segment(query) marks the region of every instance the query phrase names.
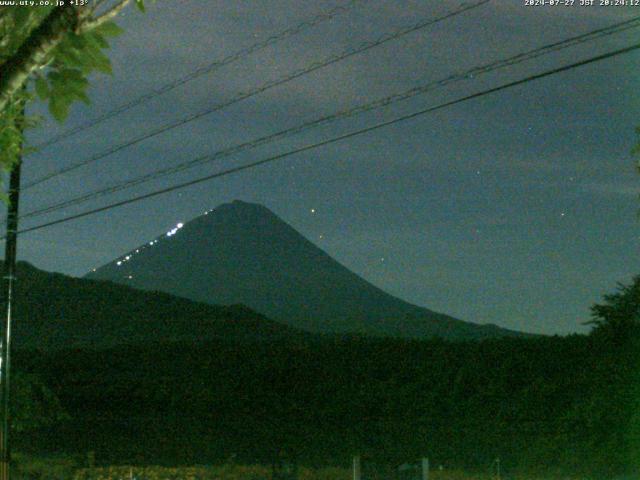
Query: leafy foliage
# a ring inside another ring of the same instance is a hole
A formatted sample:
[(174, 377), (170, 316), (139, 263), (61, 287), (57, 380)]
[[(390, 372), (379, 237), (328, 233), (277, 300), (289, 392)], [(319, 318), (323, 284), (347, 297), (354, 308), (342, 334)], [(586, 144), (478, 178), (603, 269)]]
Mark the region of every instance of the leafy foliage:
[(12, 455), (12, 462), (14, 466), (11, 473), (11, 478), (18, 480), (69, 480), (79, 468), (78, 462), (73, 458), (65, 456), (49, 456), (45, 457), (30, 455), (22, 453), (17, 453)]
[(58, 398), (36, 375), (20, 373), (14, 375), (11, 388), (13, 410), (11, 418), (12, 429), (17, 432), (28, 432), (44, 428), (52, 427), (60, 422), (70, 420), (70, 416), (62, 407)]
[(605, 295), (603, 304), (597, 304), (592, 307), (592, 319), (589, 323), (595, 326), (597, 331), (606, 331), (614, 334), (618, 336), (624, 336), (630, 333), (631, 330), (640, 328), (640, 276), (636, 276), (630, 285), (625, 285), (619, 284), (617, 293)]
[(40, 99), (48, 101), (51, 114), (59, 121), (64, 121), (68, 115), (71, 104), (78, 100), (88, 104), (90, 102), (86, 92), (89, 86), (88, 75), (94, 71), (111, 74), (112, 70), (109, 59), (103, 51), (110, 46), (106, 38), (117, 36), (123, 32), (114, 22), (107, 22), (93, 30), (79, 35), (73, 32), (69, 32), (53, 53), (51, 61), (48, 66), (46, 76), (41, 74), (37, 75), (35, 87)]
[[(270, 477), (270, 472), (268, 468), (263, 466), (247, 466), (224, 465), (215, 467), (174, 467), (152, 466), (112, 466), (108, 467), (78, 470), (72, 480), (113, 480), (132, 477), (138, 480), (162, 480), (166, 479), (185, 480), (206, 480), (216, 478), (222, 480), (262, 480)], [(315, 475), (307, 475), (308, 480), (316, 480)], [(348, 477), (340, 480), (349, 480)]]
[[(95, 27), (84, 28), (82, 23), (75, 30), (69, 27), (64, 31), (61, 41), (39, 61), (38, 67), (22, 90), (11, 96), (10, 100), (0, 112), (0, 168), (7, 170), (26, 152), (23, 140), (23, 131), (35, 125), (37, 119), (24, 119), (24, 107), (36, 97), (30, 92), (34, 90), (39, 99), (48, 103), (49, 111), (57, 121), (62, 122), (68, 117), (71, 105), (78, 100), (89, 104), (89, 76), (94, 72), (110, 74), (112, 70), (110, 61), (105, 52), (109, 47), (109, 38), (119, 35), (122, 31), (114, 22), (95, 22)], [(42, 6), (5, 8), (0, 9), (0, 76), (4, 66), (8, 65), (10, 60), (20, 57), (22, 46), (33, 40), (34, 32), (43, 24), (54, 9), (64, 7)], [(140, 10), (144, 11), (144, 0), (136, 0), (136, 4)], [(89, 15), (86, 20), (94, 20)]]

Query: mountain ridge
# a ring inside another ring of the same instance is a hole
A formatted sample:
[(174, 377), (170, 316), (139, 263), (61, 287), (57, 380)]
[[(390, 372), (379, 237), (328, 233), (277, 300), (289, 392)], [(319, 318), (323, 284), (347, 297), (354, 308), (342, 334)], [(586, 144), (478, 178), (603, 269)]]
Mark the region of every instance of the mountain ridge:
[(108, 281), (75, 278), (62, 274), (42, 271), (26, 262), (18, 262), (13, 329), (14, 345), (17, 349), (33, 348), (45, 350), (56, 350), (74, 348), (100, 349), (129, 344), (145, 344), (151, 341), (184, 342), (196, 344), (214, 339), (236, 342), (270, 341), (274, 340), (305, 341), (310, 335), (275, 322), (243, 305), (217, 306), (193, 301), (163, 292), (143, 291)]
[(349, 333), (419, 339), (437, 337), (465, 340), (502, 336), (525, 335), (492, 325), (480, 325), (467, 322), (411, 304), (387, 293), (348, 269), (310, 241), (265, 206), (236, 200), (217, 207), (184, 224), (180, 223), (166, 233), (87, 274), (86, 278), (109, 280), (142, 289), (163, 291), (193, 300), (213, 304), (244, 304), (268, 317), (296, 328), (318, 333), (345, 334)]

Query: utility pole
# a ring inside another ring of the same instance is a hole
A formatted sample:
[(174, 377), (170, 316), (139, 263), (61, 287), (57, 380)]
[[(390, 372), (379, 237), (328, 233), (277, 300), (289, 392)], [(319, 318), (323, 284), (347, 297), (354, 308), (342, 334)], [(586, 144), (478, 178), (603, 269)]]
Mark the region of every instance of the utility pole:
[[(10, 412), (9, 406), (10, 386), (10, 357), (11, 335), (12, 305), (14, 290), (17, 247), (18, 212), (20, 185), (20, 178), (22, 158), (20, 154), (13, 165), (10, 176), (8, 196), (7, 219), (4, 265), (4, 273), (2, 281), (5, 298), (4, 322), (0, 347), (0, 412), (1, 416), (0, 433), (0, 480), (9, 480), (10, 447), (9, 440)], [(19, 120), (21, 133), (24, 120), (24, 104)]]

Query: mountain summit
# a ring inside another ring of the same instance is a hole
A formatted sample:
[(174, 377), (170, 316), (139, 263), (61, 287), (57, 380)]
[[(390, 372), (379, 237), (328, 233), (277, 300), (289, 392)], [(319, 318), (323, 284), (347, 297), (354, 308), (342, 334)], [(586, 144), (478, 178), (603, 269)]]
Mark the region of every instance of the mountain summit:
[(328, 333), (350, 333), (411, 338), (439, 337), (453, 339), (474, 339), (518, 334), (492, 325), (479, 325), (466, 322), (413, 305), (386, 293), (349, 270), (312, 243), (263, 205), (234, 201), (211, 210), (187, 223), (180, 223), (164, 234), (88, 274), (88, 278), (109, 280), (145, 290), (159, 290), (193, 300), (214, 304), (244, 304), (273, 319), (308, 331)]

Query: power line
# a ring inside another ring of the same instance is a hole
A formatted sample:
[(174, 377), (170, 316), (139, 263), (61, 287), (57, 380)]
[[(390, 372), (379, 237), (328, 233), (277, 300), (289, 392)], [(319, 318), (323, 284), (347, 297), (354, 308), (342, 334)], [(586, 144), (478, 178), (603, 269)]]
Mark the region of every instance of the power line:
[(67, 130), (35, 146), (36, 149), (43, 149), (86, 130), (96, 125), (123, 113), (135, 107), (173, 90), (204, 75), (212, 73), (222, 67), (233, 63), (283, 40), (301, 33), (306, 30), (331, 19), (343, 13), (347, 12), (357, 4), (366, 0), (351, 0), (345, 4), (335, 7), (325, 13), (321, 13), (292, 27), (286, 29), (248, 47), (239, 50), (219, 60), (207, 64), (171, 82), (167, 83), (109, 111), (81, 125)]
[(300, 153), (311, 150), (370, 132), (408, 120), (467, 101), (478, 98), (510, 88), (589, 64), (631, 52), (640, 49), (640, 43), (600, 55), (564, 66), (555, 68), (539, 74), (535, 74), (516, 81), (511, 82), (422, 110), (335, 137), (308, 145), (241, 166), (231, 168), (202, 177), (111, 204), (21, 230), (16, 233), (21, 234), (63, 223), (157, 196), (210, 180), (253, 168)]
[(38, 216), (104, 196), (207, 163), (231, 156), (242, 151), (294, 135), (314, 127), (395, 103), (453, 83), (475, 77), (502, 68), (511, 66), (589, 41), (640, 26), (640, 16), (630, 20), (592, 31), (499, 60), (475, 67), (417, 87), (325, 116), (254, 140), (237, 145), (172, 166), (149, 173), (130, 180), (113, 185), (25, 213), (21, 218), (28, 218)]
[(241, 92), (229, 100), (183, 118), (170, 124), (167, 124), (152, 131), (110, 148), (85, 160), (57, 170), (25, 185), (22, 190), (26, 190), (58, 176), (68, 173), (81, 167), (95, 162), (131, 146), (196, 120), (234, 104), (323, 68), (401, 37), (458, 15), (486, 4), (492, 0), (482, 0), (470, 5), (463, 5), (456, 9), (439, 17), (425, 20), (384, 35), (373, 41), (365, 42), (354, 48), (348, 49), (342, 53), (328, 57), (318, 62), (314, 62), (281, 78), (269, 81), (258, 87), (246, 92)]

